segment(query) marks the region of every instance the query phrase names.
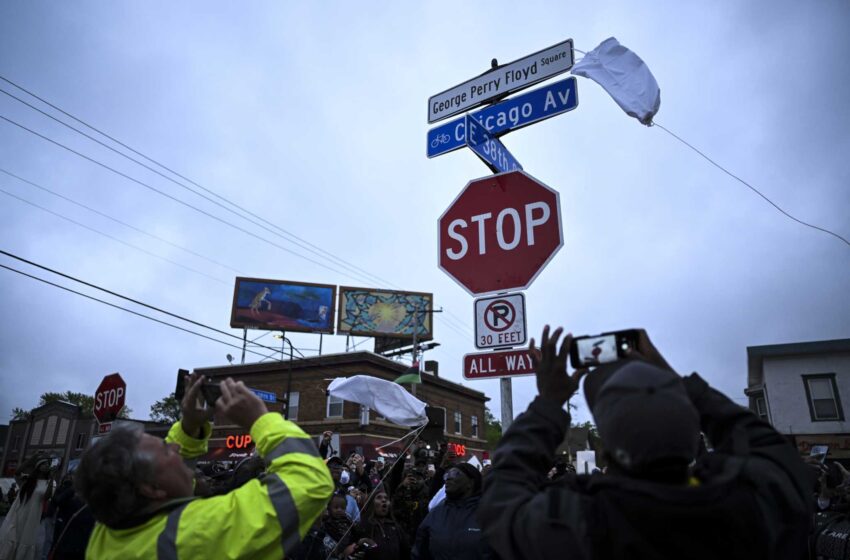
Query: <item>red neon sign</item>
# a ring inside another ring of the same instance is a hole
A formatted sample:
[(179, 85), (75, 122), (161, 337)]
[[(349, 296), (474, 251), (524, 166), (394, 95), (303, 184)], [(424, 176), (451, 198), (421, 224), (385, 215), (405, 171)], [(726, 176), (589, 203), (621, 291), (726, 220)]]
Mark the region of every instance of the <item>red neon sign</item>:
[(226, 441), (225, 441), (227, 449), (243, 449), (248, 447), (252, 443), (252, 439), (250, 435), (231, 435), (226, 437)]
[(455, 455), (459, 457), (462, 457), (466, 455), (466, 446), (462, 444), (449, 443), (448, 445), (450, 450), (454, 451)]

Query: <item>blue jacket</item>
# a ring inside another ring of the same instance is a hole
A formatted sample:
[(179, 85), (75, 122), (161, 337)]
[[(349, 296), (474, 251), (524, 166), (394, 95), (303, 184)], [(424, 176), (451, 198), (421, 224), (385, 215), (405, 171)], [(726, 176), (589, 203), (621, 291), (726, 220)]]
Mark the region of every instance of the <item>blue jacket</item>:
[(487, 559), (491, 557), (476, 517), (480, 495), (476, 495), (460, 500), (446, 500), (430, 511), (419, 527), (411, 556), (412, 560), (470, 560)]

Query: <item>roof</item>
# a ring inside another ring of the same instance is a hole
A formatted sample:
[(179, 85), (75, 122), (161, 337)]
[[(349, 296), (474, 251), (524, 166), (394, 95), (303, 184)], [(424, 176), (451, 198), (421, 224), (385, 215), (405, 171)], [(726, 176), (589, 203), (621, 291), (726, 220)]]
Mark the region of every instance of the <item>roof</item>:
[[(315, 367), (325, 367), (357, 364), (365, 362), (402, 374), (411, 366), (369, 351), (359, 351), (328, 354), (293, 359), (291, 363), (293, 370)], [(278, 373), (289, 366), (289, 360), (269, 362), (260, 362), (235, 365), (216, 366), (194, 369), (197, 372), (214, 377), (229, 375), (239, 375), (273, 373)], [(423, 373), (422, 380), (424, 385), (434, 385), (458, 392), (485, 402), (490, 400), (484, 393), (464, 386), (441, 377)]]
[(763, 362), (765, 358), (788, 356), (821, 355), (823, 354), (850, 353), (850, 339), (836, 339), (830, 340), (754, 346), (747, 347), (748, 363), (748, 387), (759, 386), (763, 383)]

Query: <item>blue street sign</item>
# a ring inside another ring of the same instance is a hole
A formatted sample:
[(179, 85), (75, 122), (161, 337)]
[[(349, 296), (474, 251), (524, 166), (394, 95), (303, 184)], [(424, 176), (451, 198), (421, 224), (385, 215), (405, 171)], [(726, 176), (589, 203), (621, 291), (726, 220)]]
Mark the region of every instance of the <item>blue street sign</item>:
[(275, 393), (261, 390), (249, 387), (248, 389), (258, 396), (262, 400), (266, 402), (273, 403), (277, 403), (277, 397)]
[[(576, 78), (572, 77), (506, 100), (470, 114), (484, 124), (490, 133), (499, 136), (506, 133), (574, 109), (578, 106)], [(427, 157), (432, 158), (459, 149), (465, 145), (465, 118), (459, 118), (429, 130), (427, 134), (426, 143)]]
[(482, 123), (478, 121), (468, 113), (465, 117), (466, 143), (494, 173), (499, 173), (524, 169), (503, 144), (484, 127)]

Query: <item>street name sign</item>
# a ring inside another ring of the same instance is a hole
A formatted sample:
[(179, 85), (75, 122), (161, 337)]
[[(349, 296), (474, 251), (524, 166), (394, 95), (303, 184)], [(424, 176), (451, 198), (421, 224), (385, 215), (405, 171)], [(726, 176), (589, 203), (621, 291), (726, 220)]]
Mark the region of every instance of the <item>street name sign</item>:
[(565, 41), (494, 69), (433, 96), (428, 99), (428, 124), (433, 123), (481, 105), (495, 98), (505, 96), (567, 71), (573, 66), (574, 60), (572, 38)]
[[(571, 77), (506, 100), (471, 113), (472, 117), (482, 124), (492, 134), (498, 136), (514, 131), (534, 123), (575, 109), (578, 105), (577, 83), (575, 77)], [(429, 130), (426, 136), (426, 156), (432, 158), (462, 148), (466, 143), (465, 116), (442, 124)]]
[(525, 296), (521, 292), (487, 297), (478, 299), (474, 302), (475, 314), (475, 345), (478, 349), (503, 348), (524, 345), (527, 337), (525, 305)]
[(277, 395), (273, 392), (265, 391), (249, 387), (248, 389), (258, 396), (262, 400), (266, 402), (273, 403), (277, 403)]
[(484, 126), (473, 117), (466, 115), (466, 143), (479, 158), (495, 173), (500, 173), (517, 170), (522, 170), (522, 166), (498, 138), (491, 135)]
[(97, 421), (101, 424), (112, 422), (118, 415), (125, 404), (126, 392), (126, 384), (119, 373), (114, 373), (104, 377), (97, 389), (94, 398), (93, 411)]
[(463, 377), (468, 380), (510, 377), (534, 374), (534, 368), (530, 353), (526, 348), (522, 350), (506, 350), (468, 354), (464, 355), (463, 362)]
[(557, 192), (522, 171), (512, 171), (485, 177), (469, 182), (438, 220), (438, 266), (471, 294), (481, 295), (527, 288), (563, 245), (559, 196)]

